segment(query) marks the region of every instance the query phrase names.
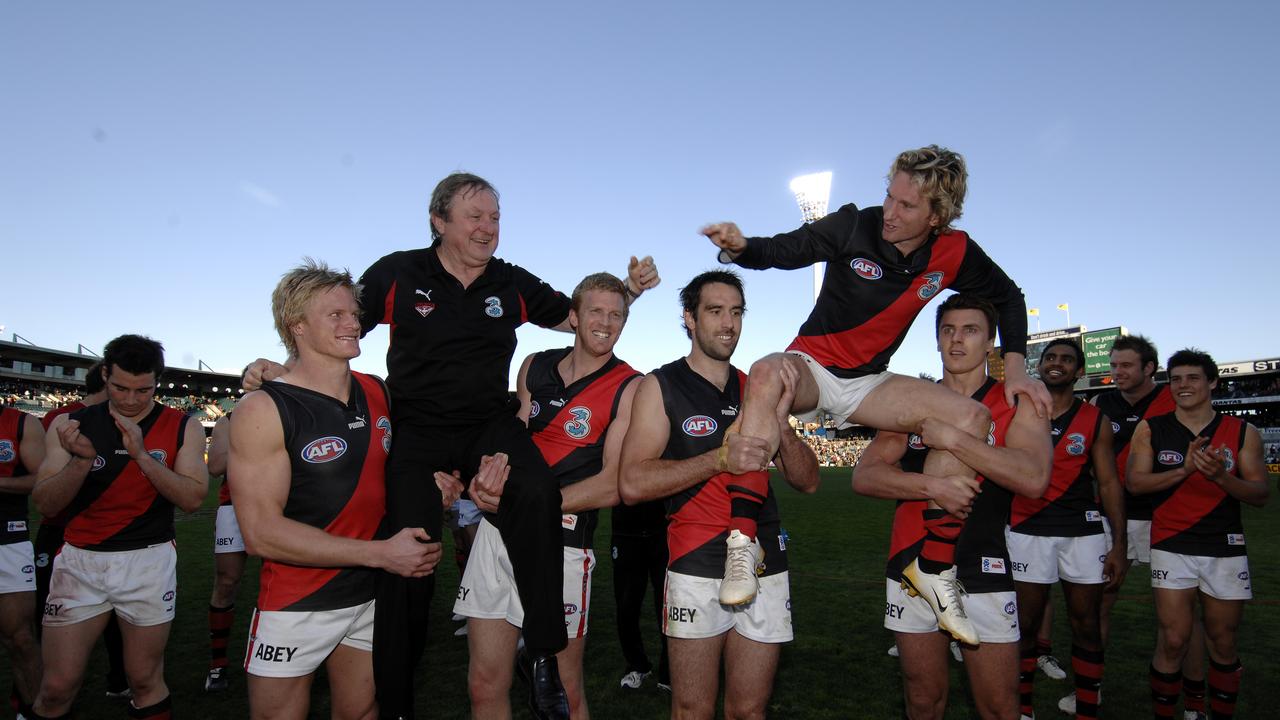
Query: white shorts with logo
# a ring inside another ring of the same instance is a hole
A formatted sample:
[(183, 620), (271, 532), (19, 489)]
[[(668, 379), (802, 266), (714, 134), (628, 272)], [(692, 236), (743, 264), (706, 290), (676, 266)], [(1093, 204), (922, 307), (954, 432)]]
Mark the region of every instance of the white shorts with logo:
[(796, 419), (802, 422), (812, 422), (816, 420), (820, 411), (824, 410), (832, 416), (841, 427), (849, 424), (847, 420), (857, 409), (870, 392), (893, 376), (895, 373), (885, 372), (849, 379), (837, 377), (806, 353), (793, 350), (788, 352), (802, 359), (814, 379), (819, 391), (818, 405), (815, 409), (807, 412), (795, 414)]
[(759, 587), (754, 601), (740, 606), (723, 606), (718, 601), (721, 578), (705, 578), (668, 571), (666, 575), (664, 598), (664, 633), (669, 637), (685, 639), (698, 639), (714, 637), (733, 629), (746, 638), (764, 643), (790, 642), (793, 638), (789, 574), (784, 572), (759, 578)]
[(114, 610), (121, 619), (135, 626), (153, 626), (173, 621), (175, 613), (177, 574), (176, 545), (171, 541), (135, 550), (112, 552), (91, 551), (65, 543), (54, 561), (43, 621), (44, 626), (60, 626), (78, 623)]
[[(1126, 523), (1127, 547), (1126, 557), (1133, 562), (1150, 564), (1151, 560), (1150, 538), (1151, 520), (1141, 520), (1127, 519)], [(1107, 537), (1109, 546), (1112, 532), (1108, 521), (1104, 518), (1104, 530)]]
[(33, 544), (29, 541), (22, 541), (0, 545), (0, 594), (5, 594), (21, 592), (34, 592), (36, 588)]
[[(463, 616), (484, 619), (504, 619), (518, 628), (523, 625), (524, 611), (518, 593), (508, 552), (497, 528), (486, 519), (481, 521), (459, 588), (453, 611)], [(596, 564), (594, 553), (591, 549), (564, 547), (563, 552), (564, 571), (562, 592), (567, 635), (570, 639), (586, 637), (591, 594), (591, 576)]]
[(218, 506), (215, 527), (215, 538), (213, 550), (215, 554), (246, 552), (243, 539), (233, 505)]
[(1156, 589), (1190, 589), (1195, 588), (1212, 597), (1223, 600), (1252, 600), (1251, 581), (1247, 556), (1225, 557), (1194, 556), (1153, 549), (1151, 553), (1151, 563), (1152, 587)]
[(1075, 537), (1042, 536), (1030, 535), (1012, 531), (1007, 535), (1008, 549), (1015, 581), (1042, 584), (1052, 584), (1060, 579), (1077, 584), (1100, 584), (1104, 582), (1103, 570), (1106, 554), (1110, 548), (1110, 541), (1105, 533)]
[(341, 609), (321, 611), (254, 611), (245, 656), (245, 671), (252, 675), (281, 678), (306, 676), (315, 671), (340, 644), (371, 654), (376, 601), (371, 600), (361, 604)]
[[(1019, 642), (1020, 636), (1015, 591), (998, 592), (969, 594), (963, 597), (964, 610), (973, 623), (981, 642), (1002, 643)], [(886, 578), (886, 602), (884, 626), (891, 631), (915, 634), (931, 633), (939, 629), (934, 611), (925, 599), (908, 595), (899, 582)]]
[(450, 529), (461, 529), (479, 523), (482, 518), (483, 514), (472, 500), (460, 498), (450, 506), (450, 511), (447, 515), (447, 524)]

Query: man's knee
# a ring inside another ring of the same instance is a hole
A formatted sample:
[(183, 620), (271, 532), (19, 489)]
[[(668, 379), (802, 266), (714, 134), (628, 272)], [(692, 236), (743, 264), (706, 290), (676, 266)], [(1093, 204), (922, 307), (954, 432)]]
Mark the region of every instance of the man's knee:
[(977, 437), (986, 438), (991, 429), (992, 416), (989, 408), (983, 404), (972, 400), (968, 400), (962, 404), (955, 421), (956, 426)]
[(942, 718), (945, 707), (945, 697), (939, 694), (908, 691), (906, 699), (906, 715), (911, 720), (937, 720)]
[(475, 662), (474, 657), (468, 671), (468, 692), (473, 705), (488, 705), (500, 698), (505, 698), (510, 690), (511, 680), (510, 671), (504, 671), (496, 662)]

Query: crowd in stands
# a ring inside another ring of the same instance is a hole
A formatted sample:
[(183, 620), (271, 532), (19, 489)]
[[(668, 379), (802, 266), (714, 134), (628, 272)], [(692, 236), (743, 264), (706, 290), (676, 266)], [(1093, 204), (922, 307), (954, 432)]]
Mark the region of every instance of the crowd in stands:
[(1214, 399), (1280, 396), (1280, 375), (1270, 375), (1262, 377), (1231, 380), (1220, 379), (1218, 387), (1214, 391), (1212, 395)]
[[(44, 383), (0, 381), (0, 405), (14, 407), (39, 417), (56, 408), (82, 399), (82, 388)], [(234, 406), (234, 397), (213, 397), (202, 395), (165, 395), (166, 388), (162, 386), (157, 389), (157, 400), (161, 403), (182, 411), (200, 420), (214, 421), (228, 412)]]
[(823, 435), (804, 435), (804, 440), (817, 456), (820, 466), (827, 467), (851, 467), (856, 464), (864, 450), (870, 441), (866, 438), (838, 439), (833, 439)]

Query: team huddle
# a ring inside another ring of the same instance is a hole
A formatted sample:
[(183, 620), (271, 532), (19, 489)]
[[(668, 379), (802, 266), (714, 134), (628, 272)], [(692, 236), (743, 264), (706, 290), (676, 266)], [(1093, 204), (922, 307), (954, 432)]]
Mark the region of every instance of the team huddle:
[[(153, 399), (164, 364), (160, 343), (134, 334), (112, 339), (90, 374), (83, 403), (40, 421), (10, 408), (0, 414), (0, 506), (8, 526), (0, 551), (0, 607), (21, 718), (69, 716), (93, 645), (106, 632), (116, 692), (129, 698), (130, 717), (166, 719), (173, 714), (162, 666), (178, 585), (173, 507), (191, 511), (204, 502), (210, 473), (223, 476), (214, 547), (217, 576), (209, 614), (212, 660), (205, 690), (225, 690), (235, 593), (249, 553), (263, 560), (244, 661), (253, 718), (306, 718), (314, 674), (326, 666), (334, 718), (414, 718), (414, 703), (447, 508), (468, 499), (481, 514), (452, 610), (467, 621), (471, 716), (509, 719), (513, 674), (524, 675), (534, 718), (589, 718), (583, 674), (598, 509), (661, 501), (668, 521), (663, 615), (673, 718), (747, 718), (765, 717), (782, 644), (793, 639), (787, 549), (769, 466), (795, 491), (812, 494), (819, 486), (818, 461), (790, 424), (822, 416), (878, 430), (852, 474), (855, 493), (897, 501), (885, 575), (885, 627), (895, 632), (908, 718), (941, 718), (947, 699), (949, 645), (963, 657), (977, 716), (1002, 719), (1032, 718), (1037, 641), (1051, 586), (1060, 580), (1070, 621), (1075, 692), (1059, 706), (1081, 718), (1100, 717), (1110, 608), (1132, 562), (1149, 563), (1159, 627), (1149, 677), (1154, 715), (1173, 718), (1181, 695), (1186, 718), (1231, 718), (1242, 675), (1234, 639), (1251, 589), (1239, 502), (1262, 505), (1268, 495), (1260, 434), (1254, 427), (1211, 408), (1218, 365), (1204, 352), (1183, 349), (1167, 359), (1168, 385), (1156, 386), (1157, 350), (1142, 336), (1119, 337), (1110, 353), (1115, 389), (1089, 403), (1072, 396), (1085, 356), (1074, 340), (1053, 340), (1038, 357), (1038, 381), (1026, 373), (1026, 307), (1021, 290), (954, 221), (960, 217), (968, 177), (961, 155), (933, 145), (901, 153), (892, 164), (882, 207), (845, 206), (822, 219), (774, 237), (747, 237), (731, 222), (703, 227), (723, 263), (755, 270), (829, 264), (816, 304), (789, 347), (740, 370), (731, 363), (747, 311), (743, 280), (729, 268), (701, 272), (678, 292), (690, 352), (644, 376), (613, 353), (635, 301), (661, 281), (652, 257), (631, 257), (625, 278), (593, 273), (567, 297), (522, 268), (498, 259), (499, 194), (485, 179), (459, 172), (440, 182), (430, 199), (432, 246), (384, 256), (359, 278), (311, 260), (283, 275), (270, 302), (287, 359), (251, 363), (238, 407), (215, 426), (206, 464), (203, 429)], [(946, 288), (934, 323), (943, 376), (938, 383), (891, 373), (887, 365), (917, 315)], [(530, 354), (519, 368), (515, 399), (506, 391), (519, 326), (527, 322), (573, 334), (572, 346)], [(349, 369), (362, 337), (379, 324), (391, 325), (386, 382)], [(998, 330), (1006, 359), (1002, 382), (986, 374)], [(34, 548), (26, 528), (28, 492), (43, 520)]]

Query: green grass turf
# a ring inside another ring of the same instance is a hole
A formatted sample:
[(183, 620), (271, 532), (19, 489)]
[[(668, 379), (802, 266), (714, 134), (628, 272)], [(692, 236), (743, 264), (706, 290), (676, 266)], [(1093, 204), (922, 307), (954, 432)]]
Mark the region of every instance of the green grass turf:
[[(769, 711), (772, 718), (902, 718), (902, 690), (897, 660), (885, 655), (893, 636), (882, 627), (884, 600), (882, 575), (893, 503), (854, 496), (849, 488), (849, 469), (824, 469), (822, 486), (816, 496), (802, 496), (776, 483), (785, 526), (790, 536), (793, 611), (797, 640), (785, 646)], [(248, 716), (244, 674), (240, 669), (250, 612), (256, 592), (256, 560), (241, 587), (231, 647), (231, 691), (207, 696), (202, 689), (208, 655), (206, 614), (213, 573), (211, 547), (214, 501), (177, 524), (180, 563), (178, 612), (166, 656), (166, 674), (180, 718), (239, 718)], [(1275, 716), (1265, 688), (1280, 672), (1280, 662), (1274, 650), (1280, 625), (1280, 522), (1274, 510), (1245, 508), (1255, 599), (1247, 607), (1238, 639), (1245, 672), (1237, 717)], [(598, 563), (586, 658), (587, 692), (592, 714), (600, 720), (668, 717), (670, 698), (650, 681), (639, 691), (624, 691), (617, 686), (624, 667), (616, 639), (608, 554), (609, 518), (605, 512), (596, 539)], [(1147, 672), (1154, 636), (1154, 615), (1146, 572), (1135, 572), (1127, 578), (1115, 613), (1104, 688), (1104, 716), (1115, 718), (1149, 716)], [(446, 539), (446, 561), (440, 567), (428, 649), (418, 674), (418, 716), (444, 719), (468, 717), (465, 638), (454, 637), (450, 614), (458, 573), (452, 561), (452, 539)], [(103, 698), (105, 661), (100, 650), (94, 657), (77, 705), (79, 718), (122, 718), (125, 708)], [(1070, 679), (1052, 682), (1040, 674), (1036, 683), (1036, 708), (1041, 718), (1061, 717), (1055, 702), (1070, 689)], [(952, 663), (948, 719), (972, 715), (962, 666)], [(1053, 593), (1059, 612), (1053, 641), (1059, 660), (1068, 663), (1070, 643), (1059, 592)], [(323, 679), (316, 682), (311, 717), (326, 718), (329, 714)], [(528, 717), (518, 682), (513, 694), (514, 717)], [(656, 661), (657, 629), (645, 636), (652, 659)], [(0, 687), (9, 687), (8, 661), (0, 665)]]

